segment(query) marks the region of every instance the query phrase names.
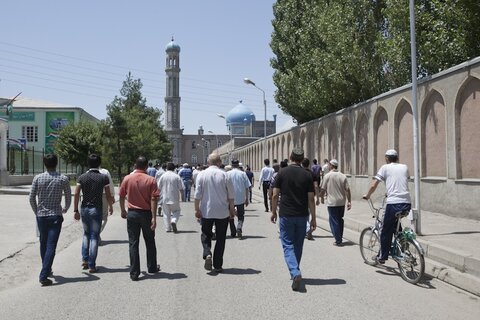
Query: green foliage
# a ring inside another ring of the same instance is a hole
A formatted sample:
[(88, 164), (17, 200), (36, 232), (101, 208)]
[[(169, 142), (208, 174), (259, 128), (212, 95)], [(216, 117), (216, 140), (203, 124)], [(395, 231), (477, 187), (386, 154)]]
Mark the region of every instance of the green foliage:
[(92, 153), (101, 153), (102, 141), (98, 124), (87, 121), (82, 121), (77, 123), (71, 123), (66, 126), (60, 131), (59, 136), (55, 144), (55, 152), (60, 158), (64, 159), (67, 163), (80, 166), (83, 168), (88, 166), (88, 155)]
[(101, 131), (105, 140), (104, 153), (108, 161), (107, 166), (117, 171), (118, 176), (120, 176), (131, 168), (137, 157), (142, 155), (150, 159), (154, 159), (163, 162), (167, 161), (170, 157), (172, 147), (168, 140), (160, 122), (160, 118), (162, 113), (158, 108), (146, 106), (146, 101), (142, 96), (141, 92), (142, 84), (140, 79), (134, 80), (129, 72), (120, 91), (121, 97), (116, 96), (112, 102), (107, 107), (107, 119), (101, 123)]
[[(314, 119), (367, 99), (393, 88), (409, 83), (411, 79), (409, 9), (409, 1), (402, 0), (278, 0), (273, 8), (274, 14), (272, 39), (270, 44), (275, 56), (271, 61), (274, 71), (273, 80), (277, 87), (275, 98), (284, 112), (291, 115), (300, 123)], [(480, 22), (480, 3), (475, 0), (416, 0), (416, 22), (418, 74), (422, 77), (433, 74), (479, 55), (480, 51), (480, 40), (476, 29)]]

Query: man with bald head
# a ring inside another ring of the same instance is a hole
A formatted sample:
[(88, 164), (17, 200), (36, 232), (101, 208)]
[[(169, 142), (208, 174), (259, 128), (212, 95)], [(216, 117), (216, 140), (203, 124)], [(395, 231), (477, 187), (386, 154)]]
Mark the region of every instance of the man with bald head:
[[(213, 153), (208, 156), (208, 168), (199, 173), (196, 179), (195, 200), (195, 214), (196, 218), (201, 219), (202, 231), (201, 238), (203, 249), (204, 268), (209, 271), (213, 271), (219, 273), (223, 271), (223, 257), (225, 245), (226, 234), (230, 218), (234, 218), (234, 188), (232, 183), (225, 172), (218, 167), (222, 164), (219, 154)], [(214, 225), (216, 229), (216, 242), (212, 257), (211, 245), (213, 233), (212, 228)]]

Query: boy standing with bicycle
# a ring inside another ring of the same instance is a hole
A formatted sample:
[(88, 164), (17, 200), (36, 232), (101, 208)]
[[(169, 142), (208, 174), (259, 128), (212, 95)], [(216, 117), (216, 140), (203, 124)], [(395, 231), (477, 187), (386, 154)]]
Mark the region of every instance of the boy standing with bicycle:
[(396, 150), (391, 149), (386, 151), (385, 156), (386, 164), (382, 166), (374, 177), (367, 194), (362, 197), (365, 199), (369, 199), (371, 195), (376, 189), (381, 180), (385, 182), (387, 195), (386, 206), (380, 237), (380, 252), (376, 259), (379, 264), (384, 264), (388, 257), (394, 231), (397, 223), (397, 219), (396, 215), (398, 212), (409, 211), (411, 207), (411, 201), (408, 186), (408, 180), (409, 176), (408, 167), (404, 164), (398, 163), (398, 154)]

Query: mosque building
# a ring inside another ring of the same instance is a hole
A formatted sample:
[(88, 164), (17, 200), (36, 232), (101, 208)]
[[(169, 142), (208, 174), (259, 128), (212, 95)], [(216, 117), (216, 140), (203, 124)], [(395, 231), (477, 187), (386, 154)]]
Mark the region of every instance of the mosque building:
[[(264, 136), (264, 120), (257, 121), (255, 115), (250, 108), (241, 101), (224, 116), (229, 134), (218, 135), (210, 131), (204, 132), (202, 124), (198, 127), (197, 134), (183, 134), (183, 129), (180, 125), (181, 110), (180, 105), (181, 100), (180, 93), (180, 46), (176, 43), (173, 38), (167, 45), (165, 49), (166, 55), (166, 66), (165, 70), (166, 76), (165, 117), (165, 128), (169, 141), (171, 141), (173, 146), (172, 155), (172, 162), (179, 164), (187, 163), (191, 165), (202, 164), (206, 164), (206, 159), (211, 152), (215, 150), (220, 153), (223, 159), (230, 159), (231, 152), (236, 148), (255, 141)], [(266, 120), (266, 130), (267, 136), (276, 133), (276, 117), (274, 114), (273, 121)]]

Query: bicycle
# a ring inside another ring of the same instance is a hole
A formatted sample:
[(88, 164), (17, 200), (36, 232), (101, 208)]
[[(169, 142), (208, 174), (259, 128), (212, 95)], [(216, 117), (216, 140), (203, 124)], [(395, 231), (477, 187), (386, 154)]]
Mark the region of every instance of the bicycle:
[[(409, 211), (404, 211), (396, 214), (397, 220), (397, 225), (395, 230), (391, 248), (389, 254), (398, 265), (402, 279), (410, 283), (415, 284), (423, 277), (425, 269), (424, 251), (420, 244), (416, 241), (416, 234), (409, 228), (405, 228), (401, 231), (401, 219), (408, 215)], [(361, 232), (359, 242), (361, 255), (365, 263), (374, 266), (378, 264), (377, 257), (380, 250), (380, 233), (382, 222), (380, 218), (380, 212), (384, 209), (386, 196), (384, 198), (381, 207), (375, 207), (371, 199), (368, 199), (369, 206), (373, 213), (373, 217), (375, 221), (374, 225), (366, 228)]]

